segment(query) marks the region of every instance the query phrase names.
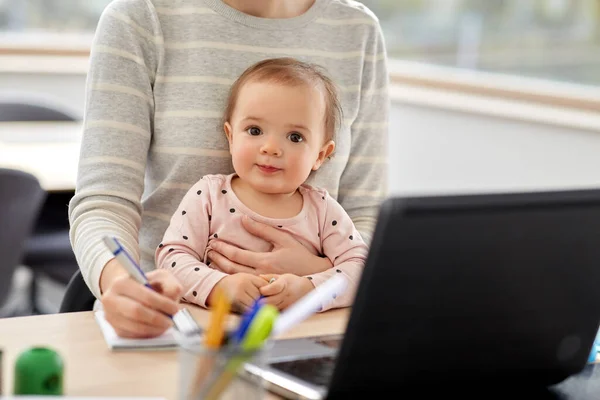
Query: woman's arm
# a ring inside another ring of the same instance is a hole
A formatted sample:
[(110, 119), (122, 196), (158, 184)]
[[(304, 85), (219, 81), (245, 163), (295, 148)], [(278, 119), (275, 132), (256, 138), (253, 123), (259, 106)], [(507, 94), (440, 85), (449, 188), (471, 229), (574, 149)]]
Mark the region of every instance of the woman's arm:
[[(86, 106), (76, 192), (69, 205), (70, 237), (83, 277), (95, 296), (99, 298), (115, 279), (124, 274), (117, 262), (112, 262), (103, 274), (103, 269), (113, 257), (101, 241), (104, 235), (116, 236), (131, 254), (139, 261), (138, 233), (141, 222), (141, 198), (143, 190), (147, 155), (152, 134), (151, 130), (154, 112), (152, 85), (162, 49), (162, 38), (156, 17), (145, 0), (116, 0), (108, 6), (100, 19), (91, 51), (89, 70), (86, 89)], [(102, 289), (99, 283), (102, 275)]]
[(351, 218), (366, 243), (370, 243), (374, 229), (380, 204), (387, 194), (388, 165), (387, 161), (388, 137), (389, 99), (388, 89), (389, 81), (385, 45), (380, 26), (374, 14), (375, 23), (370, 36), (367, 39), (360, 93), (360, 104), (358, 114), (351, 127), (351, 135), (352, 139), (348, 163), (342, 175), (339, 187), (338, 200)]
[(148, 274), (148, 279), (155, 290), (150, 290), (132, 279), (126, 274), (102, 241), (104, 235), (116, 236), (132, 255), (139, 260), (138, 233), (141, 222), (141, 199), (154, 110), (152, 86), (161, 48), (162, 39), (156, 18), (144, 0), (116, 0), (107, 7), (100, 20), (92, 47), (86, 90), (86, 105), (76, 193), (69, 205), (70, 237), (83, 277), (95, 296), (102, 300), (106, 318), (121, 337), (152, 337), (162, 334), (173, 323), (167, 316), (177, 312), (181, 287), (175, 278), (166, 271), (153, 271)]

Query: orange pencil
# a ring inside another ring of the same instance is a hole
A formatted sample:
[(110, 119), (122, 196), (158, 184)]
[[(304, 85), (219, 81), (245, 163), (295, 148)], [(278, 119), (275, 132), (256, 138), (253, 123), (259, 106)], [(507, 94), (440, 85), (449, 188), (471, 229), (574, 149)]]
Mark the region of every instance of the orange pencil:
[(205, 332), (203, 340), (203, 354), (199, 355), (196, 371), (196, 375), (190, 388), (190, 399), (198, 398), (199, 395), (208, 375), (213, 368), (225, 335), (225, 322), (231, 308), (231, 302), (228, 296), (222, 291), (216, 293), (216, 299), (215, 304), (212, 310), (208, 328)]

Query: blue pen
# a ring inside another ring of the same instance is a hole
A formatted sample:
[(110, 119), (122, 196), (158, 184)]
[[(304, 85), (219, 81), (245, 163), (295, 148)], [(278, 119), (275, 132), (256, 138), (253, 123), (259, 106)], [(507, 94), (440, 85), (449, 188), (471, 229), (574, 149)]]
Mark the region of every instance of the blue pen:
[[(143, 271), (117, 239), (113, 237), (106, 236), (102, 239), (106, 245), (113, 254), (120, 264), (134, 280), (153, 290), (153, 289)], [(167, 315), (172, 319), (173, 319), (173, 316)]]
[[(134, 280), (153, 290), (154, 290), (143, 271), (131, 256), (115, 237), (104, 236), (103, 240), (105, 244), (122, 266)], [(187, 335), (194, 335), (200, 333), (201, 329), (191, 315), (188, 310), (182, 309), (174, 315), (165, 314), (173, 320), (176, 329)]]
[(106, 236), (102, 239), (106, 245), (121, 265), (129, 274), (133, 279), (151, 289), (153, 289), (149, 283), (143, 271), (117, 239), (113, 237)]
[[(239, 344), (244, 337), (249, 326), (260, 307), (261, 303), (260, 303), (265, 297), (261, 295), (254, 303), (252, 307), (244, 314), (237, 330), (234, 332), (233, 337), (234, 342)], [(272, 277), (269, 281), (269, 285), (277, 279)]]
[(250, 309), (243, 316), (238, 328), (233, 335), (233, 341), (236, 343), (240, 343), (244, 337), (248, 328), (254, 317), (260, 308), (260, 301), (264, 298), (261, 295), (254, 303)]

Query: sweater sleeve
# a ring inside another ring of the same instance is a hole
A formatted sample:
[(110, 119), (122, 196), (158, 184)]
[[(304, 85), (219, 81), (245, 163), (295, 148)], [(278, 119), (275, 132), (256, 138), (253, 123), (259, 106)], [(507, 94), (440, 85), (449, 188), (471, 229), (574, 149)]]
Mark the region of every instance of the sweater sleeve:
[(152, 134), (152, 123), (154, 111), (153, 82), (159, 59), (163, 41), (156, 16), (146, 0), (115, 0), (104, 11), (98, 24), (90, 55), (90, 63), (86, 85), (86, 102), (83, 132), (75, 195), (69, 205), (70, 239), (84, 279), (97, 299), (101, 296), (99, 282), (103, 268), (113, 257), (101, 240), (104, 235), (116, 236), (138, 262), (140, 258), (138, 239), (142, 209), (141, 201), (148, 150)]
[(360, 102), (358, 114), (351, 126), (351, 140), (350, 157), (341, 178), (338, 196), (338, 200), (349, 215), (366, 243), (370, 243), (374, 229), (380, 204), (387, 194), (388, 165), (387, 158), (389, 101), (388, 74), (385, 44), (379, 23), (373, 14), (375, 21), (371, 36), (367, 39), (363, 71), (360, 88)]
[(346, 307), (351, 306), (366, 260), (368, 248), (349, 216), (338, 202), (327, 194), (326, 199), (327, 208), (322, 223), (320, 236), (324, 255), (332, 261), (333, 267), (323, 272), (307, 276), (315, 287), (322, 284), (335, 274), (342, 274), (348, 279), (348, 284), (344, 292), (335, 296), (333, 300), (327, 304), (322, 305), (320, 311), (324, 311), (333, 308)]
[(209, 267), (203, 262), (210, 232), (210, 218), (211, 214), (210, 187), (208, 179), (201, 179), (187, 192), (173, 216), (161, 242), (156, 251), (156, 264), (157, 268), (169, 269), (183, 286), (183, 300), (206, 307), (206, 300), (215, 285), (227, 274)]

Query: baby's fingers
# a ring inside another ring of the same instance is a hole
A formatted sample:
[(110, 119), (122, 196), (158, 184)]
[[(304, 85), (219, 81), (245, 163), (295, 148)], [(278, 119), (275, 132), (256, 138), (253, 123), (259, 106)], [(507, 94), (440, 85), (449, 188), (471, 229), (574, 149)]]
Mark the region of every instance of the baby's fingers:
[(248, 293), (244, 293), (234, 299), (233, 306), (234, 310), (235, 310), (241, 313), (248, 312), (246, 311), (250, 310), (254, 302), (254, 300)]
[(266, 297), (261, 301), (266, 304), (270, 304), (276, 307), (280, 310), (282, 310), (285, 304), (285, 301), (286, 297), (283, 292), (272, 296)]
[(284, 291), (287, 285), (286, 286), (286, 281), (283, 279), (277, 279), (271, 283), (264, 286), (259, 289), (261, 294), (264, 296), (273, 296), (280, 293)]

